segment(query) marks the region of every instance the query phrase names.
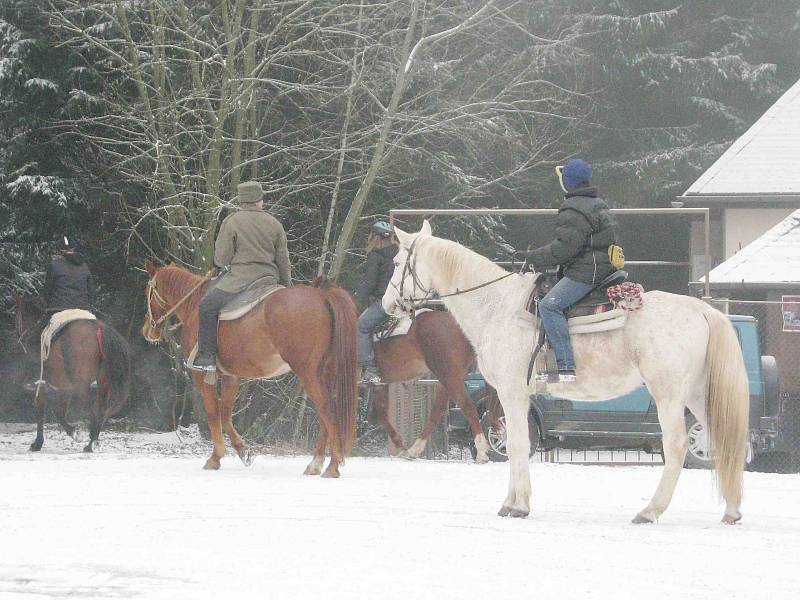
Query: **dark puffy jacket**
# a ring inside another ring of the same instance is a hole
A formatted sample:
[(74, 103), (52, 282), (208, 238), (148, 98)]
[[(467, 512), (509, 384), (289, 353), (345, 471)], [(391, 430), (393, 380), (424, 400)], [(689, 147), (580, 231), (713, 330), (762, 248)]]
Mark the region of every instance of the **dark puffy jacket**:
[(395, 243), (384, 248), (372, 250), (367, 257), (365, 274), (357, 289), (357, 298), (360, 304), (367, 305), (374, 299), (381, 299), (386, 290), (394, 270), (393, 259), (398, 251), (398, 247)]
[(91, 273), (83, 260), (76, 256), (67, 258), (57, 255), (52, 258), (46, 274), (44, 294), (48, 311), (62, 310), (78, 308), (89, 310), (94, 292), (94, 281)]
[(562, 275), (589, 285), (595, 285), (615, 271), (608, 258), (608, 246), (617, 242), (616, 223), (605, 201), (597, 196), (596, 188), (581, 188), (566, 195), (564, 202), (559, 209), (556, 228), (556, 238), (551, 243), (528, 252), (528, 260), (537, 271), (557, 265), (561, 266)]

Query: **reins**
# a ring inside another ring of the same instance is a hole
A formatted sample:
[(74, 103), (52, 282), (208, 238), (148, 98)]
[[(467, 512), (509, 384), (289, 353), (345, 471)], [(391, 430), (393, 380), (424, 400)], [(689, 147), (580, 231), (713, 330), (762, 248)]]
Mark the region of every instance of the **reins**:
[(166, 302), (156, 289), (156, 275), (148, 281), (148, 315), (150, 319), (150, 323), (152, 328), (156, 329), (178, 309), (193, 293), (210, 280), (209, 278), (205, 277), (186, 294), (173, 306), (160, 317), (157, 320), (153, 318), (151, 306), (151, 299), (154, 294), (156, 299), (162, 307), (166, 306)]
[[(415, 246), (419, 238), (415, 238), (408, 251), (405, 262), (399, 288), (394, 286), (398, 290), (400, 298), (403, 299), (403, 289), (406, 273), (411, 275), (414, 286), (413, 290), (416, 294), (417, 289), (421, 290), (425, 295), (421, 298), (412, 296), (407, 299), (409, 303), (409, 312), (412, 312), (417, 308), (434, 297), (431, 289), (427, 289), (422, 284), (417, 275), (415, 267), (416, 261), (416, 257), (414, 253)], [(515, 274), (515, 272), (511, 271), (501, 276), (466, 289), (460, 290), (458, 288), (453, 292), (447, 294), (437, 295), (439, 299), (462, 295), (491, 285)]]

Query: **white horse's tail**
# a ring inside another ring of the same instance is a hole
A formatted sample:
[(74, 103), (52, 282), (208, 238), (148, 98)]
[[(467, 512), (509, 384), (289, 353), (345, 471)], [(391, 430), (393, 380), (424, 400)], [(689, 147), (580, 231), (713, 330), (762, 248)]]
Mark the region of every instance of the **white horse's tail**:
[(726, 501), (736, 507), (740, 506), (749, 424), (749, 384), (742, 353), (733, 327), (725, 314), (707, 305), (704, 315), (710, 328), (707, 355), (708, 372), (707, 393), (707, 415), (710, 438), (714, 452), (714, 463), (718, 488)]

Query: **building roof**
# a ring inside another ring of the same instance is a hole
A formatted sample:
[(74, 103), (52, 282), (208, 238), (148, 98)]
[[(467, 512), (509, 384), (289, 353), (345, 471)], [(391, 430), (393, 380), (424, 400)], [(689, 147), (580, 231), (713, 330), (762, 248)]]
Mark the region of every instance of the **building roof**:
[(751, 127), (738, 139), (731, 146), (683, 195), (687, 200), (733, 200), (746, 198), (750, 200), (800, 201), (800, 109), (800, 81), (798, 81)]
[(788, 284), (800, 285), (800, 208), (727, 260), (710, 271), (709, 278), (712, 287), (729, 287), (739, 285), (746, 286), (754, 284), (759, 287), (774, 286), (778, 287)]

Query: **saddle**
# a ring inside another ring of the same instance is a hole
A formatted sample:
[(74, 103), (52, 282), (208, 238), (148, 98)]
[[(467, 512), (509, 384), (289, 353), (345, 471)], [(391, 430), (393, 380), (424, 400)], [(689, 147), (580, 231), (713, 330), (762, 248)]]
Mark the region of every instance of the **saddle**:
[[(373, 341), (378, 342), (391, 338), (407, 334), (413, 323), (413, 319), (404, 313), (402, 316), (390, 318), (380, 326), (373, 331)], [(415, 316), (426, 312), (430, 312), (433, 309), (423, 308), (415, 311)]]
[[(627, 311), (617, 307), (617, 303), (611, 300), (608, 293), (609, 288), (620, 285), (627, 280), (628, 274), (625, 270), (617, 270), (600, 282), (584, 297), (565, 311), (568, 323), (570, 334), (590, 333), (611, 330), (623, 327), (627, 318)], [(538, 318), (537, 309), (538, 302), (550, 291), (557, 281), (556, 272), (541, 273), (527, 303), (527, 310)]]
[[(565, 311), (570, 335), (602, 332), (623, 328), (626, 322), (628, 311), (639, 307), (631, 305), (631, 299), (626, 292), (621, 295), (617, 292), (610, 293), (624, 286), (634, 285), (641, 290), (641, 285), (625, 283), (629, 274), (623, 270), (617, 270), (598, 284), (584, 297)], [(538, 323), (539, 336), (529, 364), (527, 381), (530, 382), (537, 356), (546, 342), (546, 334), (537, 310), (538, 302), (550, 291), (557, 281), (557, 274), (552, 272), (540, 274), (528, 300), (526, 308), (527, 312), (533, 314)], [(555, 372), (555, 358), (549, 347), (545, 354), (546, 373)]]
[(44, 380), (44, 364), (48, 360), (52, 344), (64, 330), (69, 323), (79, 320), (97, 320), (95, 315), (87, 310), (79, 309), (67, 309), (53, 314), (41, 334), (40, 343), (40, 370), (39, 377), (35, 383), (36, 388), (35, 390), (37, 399), (43, 385), (51, 389), (56, 389)]
[(235, 320), (245, 315), (264, 299), (273, 293), (284, 288), (284, 286), (274, 283), (272, 277), (268, 277), (257, 280), (240, 292), (223, 307), (219, 316), (219, 321), (228, 320)]
[[(267, 277), (255, 281), (229, 301), (221, 310), (218, 319), (220, 321), (229, 321), (239, 319), (245, 315), (263, 300), (275, 292), (285, 287), (275, 283), (271, 277)], [(186, 362), (189, 366), (193, 365), (198, 349), (197, 342), (190, 352)], [(207, 384), (212, 385), (216, 384), (216, 376), (213, 371), (205, 373), (204, 380)], [(223, 367), (219, 359), (216, 366), (223, 375), (233, 375)]]

